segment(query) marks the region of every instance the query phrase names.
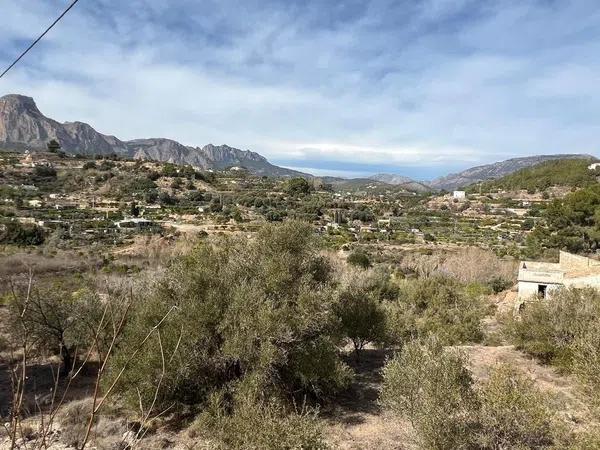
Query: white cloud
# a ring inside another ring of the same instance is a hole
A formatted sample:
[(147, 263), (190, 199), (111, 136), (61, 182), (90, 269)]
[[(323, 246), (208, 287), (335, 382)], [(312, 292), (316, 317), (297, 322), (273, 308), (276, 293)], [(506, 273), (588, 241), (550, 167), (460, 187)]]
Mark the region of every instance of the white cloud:
[[(438, 167), (441, 174), (448, 164), (466, 166), (530, 153), (595, 152), (598, 130), (595, 119), (600, 111), (600, 95), (595, 88), (600, 70), (600, 10), (592, 0), (550, 4), (506, 1), (484, 6), (481, 2), (437, 0), (407, 4), (385, 0), (352, 3), (251, 1), (247, 3), (181, 1), (176, 4), (147, 0), (121, 2), (102, 0), (77, 6), (0, 84), (0, 94), (14, 92), (33, 96), (44, 113), (61, 121), (83, 120), (102, 131), (126, 139), (155, 136), (168, 137), (189, 145), (220, 143), (256, 150), (277, 161), (333, 162), (396, 167)], [(2, 5), (5, 25), (0, 31), (0, 41), (10, 43), (0, 50), (0, 64), (4, 64), (56, 16), (64, 1), (27, 3), (11, 2)]]

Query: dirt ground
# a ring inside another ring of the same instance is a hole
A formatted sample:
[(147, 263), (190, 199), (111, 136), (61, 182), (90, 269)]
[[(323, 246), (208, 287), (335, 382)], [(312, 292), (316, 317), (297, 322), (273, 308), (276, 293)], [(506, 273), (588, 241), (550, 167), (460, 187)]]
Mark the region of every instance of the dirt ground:
[[(377, 400), (382, 381), (381, 370), (387, 357), (392, 355), (376, 349), (365, 350), (361, 361), (357, 364), (352, 357), (348, 361), (356, 371), (356, 378), (350, 390), (337, 398), (335, 404), (322, 412), (328, 424), (327, 432), (332, 447), (345, 450), (354, 449), (412, 449), (417, 448), (411, 426), (406, 421), (386, 415), (378, 405)], [(476, 380), (484, 380), (495, 365), (502, 364), (510, 364), (532, 379), (538, 388), (549, 395), (550, 400), (559, 412), (559, 417), (575, 431), (581, 431), (600, 424), (579, 382), (571, 376), (559, 373), (556, 369), (539, 364), (536, 360), (519, 351), (496, 336), (497, 345), (475, 345), (454, 347), (465, 352), (469, 359), (470, 370)], [(491, 297), (490, 301), (496, 306), (496, 313), (484, 319), (483, 326), (486, 334), (498, 334), (500, 326), (497, 316), (512, 313), (517, 293), (511, 290)]]
[(456, 347), (465, 351), (469, 358), (470, 369), (476, 379), (486, 379), (492, 367), (499, 364), (508, 364), (518, 369), (524, 374), (532, 379), (540, 390), (547, 393), (559, 412), (559, 416), (572, 426), (575, 430), (587, 428), (592, 424), (596, 424), (597, 420), (588, 400), (585, 395), (579, 382), (571, 376), (561, 374), (555, 369), (549, 366), (540, 365), (537, 361), (517, 350), (511, 345), (503, 345), (494, 347), (478, 345)]
[(382, 411), (377, 401), (382, 381), (381, 371), (389, 354), (381, 350), (369, 348), (364, 350), (358, 363), (353, 354), (348, 356), (348, 363), (352, 366), (356, 373), (354, 381), (350, 389), (334, 399), (331, 405), (327, 405), (322, 411), (322, 415), (327, 424), (327, 433), (329, 441), (333, 447), (344, 450), (369, 448), (386, 450), (397, 449), (409, 449), (414, 447), (410, 446), (410, 426), (400, 419), (389, 416)]

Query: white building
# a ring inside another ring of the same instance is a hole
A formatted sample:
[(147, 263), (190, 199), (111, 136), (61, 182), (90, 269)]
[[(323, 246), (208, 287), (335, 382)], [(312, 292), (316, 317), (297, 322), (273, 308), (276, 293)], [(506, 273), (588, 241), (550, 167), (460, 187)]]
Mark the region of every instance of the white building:
[(561, 251), (558, 263), (551, 263), (528, 261), (522, 261), (519, 268), (518, 283), (518, 299), (525, 299), (533, 297), (545, 298), (550, 296), (551, 292), (561, 287), (573, 287), (578, 288), (589, 287), (600, 288), (600, 261), (585, 257), (576, 255)]
[(590, 170), (594, 170), (598, 168), (599, 166), (600, 168), (600, 163), (592, 163), (592, 164), (588, 166), (589, 171)]
[(466, 195), (465, 191), (454, 191), (453, 194), (453, 198), (455, 199), (462, 200), (466, 199)]

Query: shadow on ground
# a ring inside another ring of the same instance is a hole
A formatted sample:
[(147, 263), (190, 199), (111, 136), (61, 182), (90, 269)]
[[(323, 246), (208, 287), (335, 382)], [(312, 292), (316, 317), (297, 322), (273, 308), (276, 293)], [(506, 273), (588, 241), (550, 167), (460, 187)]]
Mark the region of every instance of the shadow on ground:
[(380, 408), (377, 401), (382, 380), (382, 375), (381, 371), (385, 363), (386, 358), (391, 352), (377, 349), (366, 349), (361, 352), (358, 361), (354, 353), (346, 355), (346, 362), (351, 366), (355, 373), (354, 381), (349, 388), (332, 399), (323, 409), (322, 413), (325, 418), (332, 418), (348, 425), (357, 425), (364, 422), (366, 414), (376, 415), (380, 413)]
[[(58, 367), (48, 364), (28, 364), (26, 374), (26, 387), (23, 402), (23, 411), (26, 416), (36, 414), (41, 410), (46, 411), (51, 406), (55, 384), (53, 370), (55, 373)], [(61, 399), (68, 385), (68, 391), (65, 396), (65, 402), (81, 399), (92, 395), (98, 366), (96, 362), (88, 362), (78, 377), (69, 386), (67, 377), (60, 378), (57, 388), (57, 392), (54, 396), (55, 405)], [(0, 363), (0, 417), (7, 416), (12, 406), (12, 385), (9, 366)]]

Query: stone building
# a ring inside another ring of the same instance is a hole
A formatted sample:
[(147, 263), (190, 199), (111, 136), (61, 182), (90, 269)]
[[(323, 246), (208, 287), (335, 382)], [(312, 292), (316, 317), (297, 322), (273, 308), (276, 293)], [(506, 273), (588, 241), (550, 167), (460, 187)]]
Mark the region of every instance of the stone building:
[(589, 287), (600, 288), (600, 261), (586, 257), (576, 255), (561, 251), (558, 263), (551, 263), (528, 261), (522, 261), (519, 266), (518, 283), (518, 298), (525, 299), (533, 297), (544, 298), (551, 296), (552, 291), (562, 287), (573, 287), (578, 288)]

